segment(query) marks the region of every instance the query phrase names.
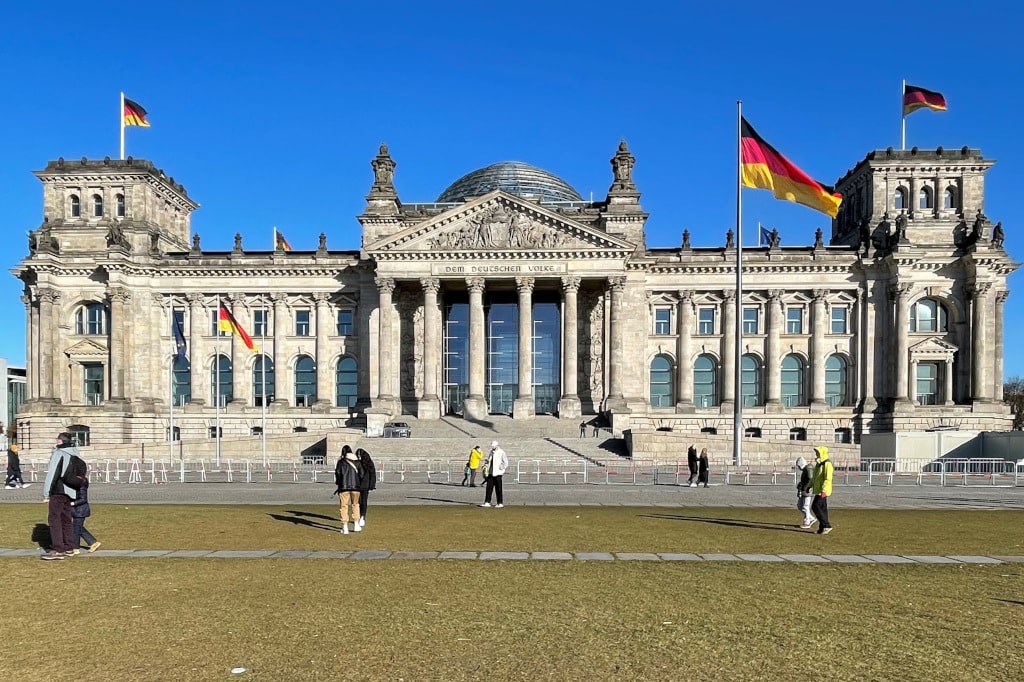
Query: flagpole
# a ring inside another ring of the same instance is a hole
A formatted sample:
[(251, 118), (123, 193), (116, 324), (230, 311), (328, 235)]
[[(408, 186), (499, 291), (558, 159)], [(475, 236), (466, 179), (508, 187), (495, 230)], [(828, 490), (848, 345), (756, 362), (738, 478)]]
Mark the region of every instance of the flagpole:
[(217, 322), (215, 326), (216, 342), (216, 347), (214, 367), (215, 395), (216, 411), (215, 431), (216, 441), (216, 465), (219, 470), (221, 462), (221, 436), (220, 413), (220, 360), (221, 346), (220, 317), (221, 301), (219, 293), (216, 298), (216, 316)]
[(261, 338), (261, 392), (262, 396), (261, 405), (261, 433), (263, 462), (265, 469), (268, 464), (266, 446), (266, 404), (267, 400), (265, 376), (266, 372), (266, 357), (265, 353), (266, 345), (266, 331), (267, 321), (265, 299), (261, 294), (262, 315)]
[[(177, 354), (172, 357), (170, 366), (169, 391), (169, 428), (168, 432), (169, 454), (168, 464), (173, 467), (173, 445), (174, 413), (173, 409), (174, 403), (174, 367)], [(172, 325), (174, 313), (172, 307)]]
[(902, 82), (901, 96), (900, 100), (901, 114), (901, 150), (905, 150), (905, 123), (906, 117), (903, 111), (904, 102), (905, 96), (906, 82), (904, 78)]
[(120, 108), (119, 112), (120, 132), (120, 160), (125, 160), (125, 137), (124, 114), (124, 93), (120, 91)]
[(735, 465), (742, 466), (742, 393), (741, 370), (742, 326), (742, 236), (742, 100), (737, 100), (737, 180), (736, 203), (736, 309), (734, 320), (736, 326), (734, 356), (734, 415), (733, 444)]

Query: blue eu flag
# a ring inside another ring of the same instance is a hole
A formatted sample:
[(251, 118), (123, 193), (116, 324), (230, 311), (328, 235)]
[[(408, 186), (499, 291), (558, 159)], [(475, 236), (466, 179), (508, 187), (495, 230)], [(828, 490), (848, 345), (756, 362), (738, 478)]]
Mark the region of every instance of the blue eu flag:
[(187, 348), (179, 320), (175, 318), (173, 324), (173, 331), (175, 339), (177, 361), (182, 362), (186, 361), (186, 354)]

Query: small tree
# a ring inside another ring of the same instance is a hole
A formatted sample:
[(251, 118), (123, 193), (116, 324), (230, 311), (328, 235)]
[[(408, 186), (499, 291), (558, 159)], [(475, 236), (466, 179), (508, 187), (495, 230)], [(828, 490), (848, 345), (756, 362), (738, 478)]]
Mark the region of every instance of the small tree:
[(1003, 398), (1006, 403), (1010, 405), (1014, 415), (1013, 430), (1024, 430), (1024, 377), (1014, 376), (1004, 382)]

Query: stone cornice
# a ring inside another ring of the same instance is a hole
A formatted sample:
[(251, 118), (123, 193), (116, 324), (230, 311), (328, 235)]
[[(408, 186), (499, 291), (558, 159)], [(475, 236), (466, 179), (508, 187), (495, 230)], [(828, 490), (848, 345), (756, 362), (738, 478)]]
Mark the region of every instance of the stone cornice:
[(634, 252), (628, 249), (585, 250), (503, 251), (409, 251), (375, 252), (372, 257), (378, 261), (474, 261), (497, 260), (563, 260), (624, 259)]
[[(801, 264), (784, 264), (780, 263), (744, 264), (744, 274), (772, 274), (787, 275), (796, 273), (829, 274), (850, 273), (849, 264), (812, 262)], [(695, 264), (689, 263), (667, 264), (651, 264), (646, 266), (647, 272), (651, 275), (720, 275), (735, 274), (735, 263), (723, 262), (715, 264)]]

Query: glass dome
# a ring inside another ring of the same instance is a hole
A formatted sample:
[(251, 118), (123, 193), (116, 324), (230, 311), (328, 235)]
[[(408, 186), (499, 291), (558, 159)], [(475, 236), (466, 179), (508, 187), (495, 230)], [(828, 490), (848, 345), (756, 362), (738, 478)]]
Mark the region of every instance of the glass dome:
[(498, 189), (520, 197), (538, 197), (542, 203), (559, 202), (576, 202), (584, 200), (568, 183), (551, 173), (526, 163), (514, 161), (503, 161), (471, 172), (451, 184), (437, 199), (437, 203), (454, 203)]

